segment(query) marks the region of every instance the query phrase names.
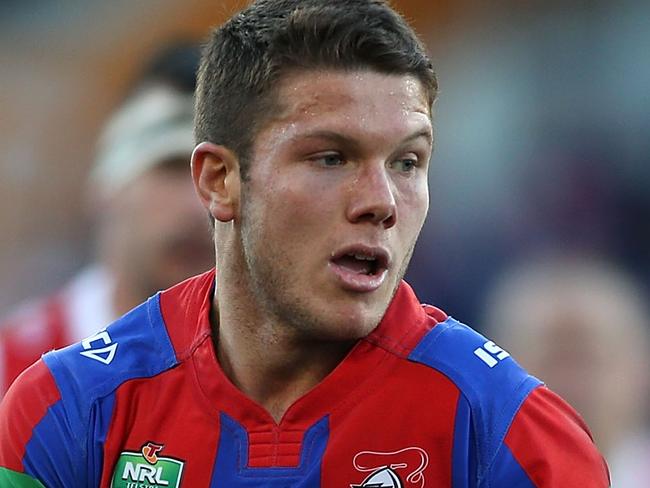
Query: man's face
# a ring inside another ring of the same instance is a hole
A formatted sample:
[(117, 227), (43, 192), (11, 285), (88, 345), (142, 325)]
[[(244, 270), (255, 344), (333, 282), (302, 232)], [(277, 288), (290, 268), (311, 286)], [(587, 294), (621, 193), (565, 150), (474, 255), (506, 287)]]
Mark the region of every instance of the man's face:
[(254, 297), (263, 310), (298, 331), (301, 336), (322, 339), (355, 339), (367, 335), (380, 321), (406, 268), (428, 209), (427, 169), (432, 147), (432, 128), (428, 103), (420, 81), (410, 76), (381, 74), (371, 71), (346, 72), (325, 70), (300, 72), (283, 78), (277, 96), (281, 111), (259, 132), (253, 147), (248, 180), (242, 186), (241, 222), (242, 250)]
[(196, 199), (188, 169), (188, 163), (184, 157), (156, 165), (138, 177), (120, 192), (113, 205), (113, 224), (110, 231), (117, 233), (111, 239), (114, 253), (119, 253), (119, 267), (141, 300), (161, 289), (166, 288), (188, 277), (209, 269), (214, 261), (214, 250), (209, 237), (204, 209)]

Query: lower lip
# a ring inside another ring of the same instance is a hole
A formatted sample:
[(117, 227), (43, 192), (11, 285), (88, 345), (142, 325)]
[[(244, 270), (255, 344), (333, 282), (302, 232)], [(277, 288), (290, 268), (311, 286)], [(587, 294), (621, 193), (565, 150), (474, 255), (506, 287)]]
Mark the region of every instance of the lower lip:
[(384, 283), (387, 275), (387, 269), (383, 269), (380, 273), (371, 275), (360, 274), (332, 262), (329, 262), (329, 267), (338, 279), (344, 289), (355, 292), (364, 293), (375, 291)]

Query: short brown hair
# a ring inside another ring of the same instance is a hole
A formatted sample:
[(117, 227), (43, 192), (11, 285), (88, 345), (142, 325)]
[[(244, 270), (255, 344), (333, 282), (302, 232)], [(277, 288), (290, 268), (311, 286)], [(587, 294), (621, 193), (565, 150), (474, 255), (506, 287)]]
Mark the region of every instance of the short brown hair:
[(304, 69), (336, 69), (345, 70), (368, 69), (387, 74), (411, 74), (420, 80), (432, 105), (437, 95), (437, 80), (431, 63), (415, 33), (402, 18), (382, 0), (258, 0), (234, 16), (214, 32), (204, 49), (199, 69), (196, 99), (195, 132), (197, 142), (207, 141), (229, 147), (239, 158), (243, 178), (247, 177), (248, 163), (255, 136), (275, 108), (274, 86), (281, 77), (289, 72)]

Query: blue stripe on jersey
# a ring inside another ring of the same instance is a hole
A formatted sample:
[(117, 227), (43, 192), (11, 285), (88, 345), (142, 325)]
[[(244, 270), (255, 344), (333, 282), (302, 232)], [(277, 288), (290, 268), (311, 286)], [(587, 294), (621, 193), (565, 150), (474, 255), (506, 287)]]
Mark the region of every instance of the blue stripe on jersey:
[(115, 396), (111, 395), (98, 404), (97, 408), (92, 411), (89, 424), (94, 430), (92, 438), (94, 442), (88, 444), (80, 442), (82, 432), (70, 430), (72, 426), (67, 420), (61, 399), (51, 406), (45, 415), (32, 432), (32, 436), (27, 444), (23, 464), (26, 473), (38, 479), (48, 487), (94, 487), (99, 486), (103, 461), (103, 446), (109, 426)]
[(535, 484), (530, 479), (519, 463), (515, 459), (507, 445), (503, 443), (500, 448), (495, 459), (493, 468), (490, 472), (489, 479), (485, 486), (492, 487), (535, 488)]
[(103, 398), (96, 403), (96, 407), (91, 412), (88, 426), (93, 426), (94, 431), (90, 432), (91, 440), (88, 452), (87, 466), (90, 474), (89, 487), (99, 487), (101, 479), (104, 457), (103, 458), (104, 451), (103, 447), (107, 437), (112, 417), (115, 399), (115, 393)]
[[(539, 380), (529, 375), (506, 353), (477, 332), (449, 317), (445, 322), (437, 324), (421, 341), (411, 353), (409, 359), (429, 366), (443, 373), (458, 387), (469, 403), (473, 436), (468, 445), (470, 452), (476, 448), (477, 476), (479, 483), (486, 477), (499, 448), (516, 413), (525, 399), (533, 389), (541, 384)], [(460, 445), (455, 452), (455, 462), (467, 462), (460, 459)]]
[[(49, 487), (89, 486), (94, 487), (99, 486), (103, 457), (103, 447), (112, 415), (115, 390), (128, 379), (153, 376), (175, 365), (177, 361), (173, 347), (167, 333), (160, 309), (159, 295), (156, 295), (89, 339), (42, 356), (54, 378), (62, 399), (49, 408), (45, 416), (34, 429), (32, 437), (26, 447), (24, 462), (27, 472), (41, 480)], [(91, 357), (81, 354), (92, 352)]]
[(316, 488), (320, 486), (322, 458), (328, 441), (329, 433), (329, 420), (327, 416), (318, 421), (305, 432), (303, 440), (299, 466), (292, 468), (281, 467), (261, 468), (254, 468), (248, 467), (248, 435), (243, 426), (224, 413), (221, 413), (220, 441), (210, 487), (249, 488), (257, 488), (261, 486), (268, 488), (285, 488), (289, 485), (293, 488)]
[[(121, 384), (130, 379), (154, 376), (175, 365), (177, 361), (173, 347), (168, 336), (160, 310), (159, 295), (156, 295), (92, 337), (64, 349), (46, 354), (43, 359), (52, 372), (68, 413), (77, 412), (79, 417), (69, 419), (74, 423), (85, 422), (86, 416), (95, 400), (111, 393)], [(110, 359), (107, 349), (114, 349), (114, 355), (108, 364), (97, 358)]]
[(82, 486), (88, 485), (85, 477), (79, 477), (82, 473), (82, 466), (78, 463), (83, 460), (83, 452), (74, 433), (70, 431), (70, 426), (66, 421), (63, 403), (59, 400), (48, 409), (46, 414), (32, 432), (32, 436), (27, 444), (23, 464), (25, 473), (38, 479), (47, 487), (54, 487), (75, 486), (75, 482)]
[(470, 447), (470, 440), (475, 438), (472, 431), (471, 416), (471, 412), (469, 404), (464, 396), (460, 395), (458, 400), (455, 417), (453, 445), (452, 452), (452, 488), (476, 488), (476, 469), (475, 450)]

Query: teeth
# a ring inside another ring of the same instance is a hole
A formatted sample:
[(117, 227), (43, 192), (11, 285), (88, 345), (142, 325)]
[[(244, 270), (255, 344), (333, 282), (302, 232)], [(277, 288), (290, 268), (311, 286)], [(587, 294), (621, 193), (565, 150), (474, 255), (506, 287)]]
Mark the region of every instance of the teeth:
[(358, 254), (353, 254), (353, 257), (358, 260), (374, 261), (376, 258), (370, 256)]

